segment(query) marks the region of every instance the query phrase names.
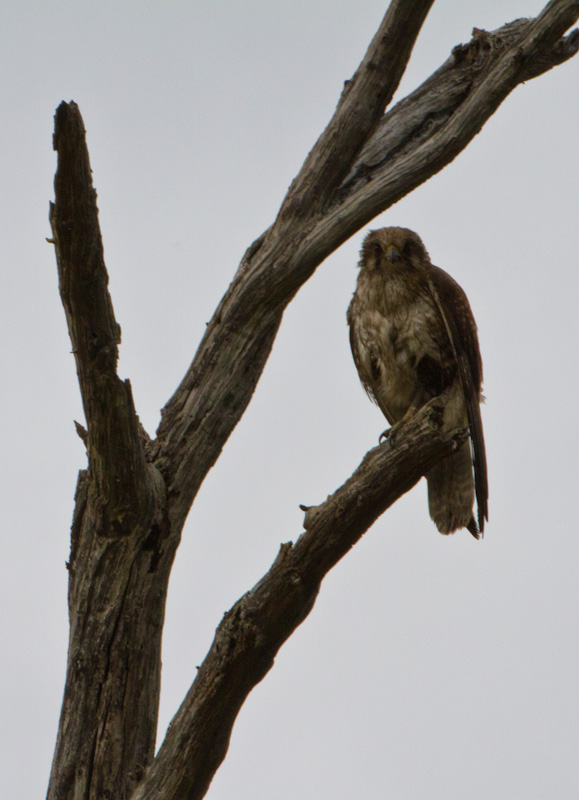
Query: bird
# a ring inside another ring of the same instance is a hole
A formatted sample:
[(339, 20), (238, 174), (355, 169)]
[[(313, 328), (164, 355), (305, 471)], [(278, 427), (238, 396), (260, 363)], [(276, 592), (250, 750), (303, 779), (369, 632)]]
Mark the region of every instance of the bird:
[[(488, 518), (488, 478), (481, 412), (483, 371), (476, 324), (466, 293), (449, 274), (433, 264), (420, 236), (408, 228), (387, 227), (367, 232), (362, 244), (357, 283), (347, 314), (353, 358), (362, 384), (369, 396), (378, 406), (395, 432), (396, 424), (415, 413), (432, 398), (440, 395), (443, 402), (442, 431), (446, 432), (468, 427), (470, 438), (454, 453), (445, 457), (427, 472), (429, 513), (441, 534), (450, 534), (465, 527), (477, 540), (483, 535), (485, 522)], [(477, 519), (473, 514), (476, 493)]]

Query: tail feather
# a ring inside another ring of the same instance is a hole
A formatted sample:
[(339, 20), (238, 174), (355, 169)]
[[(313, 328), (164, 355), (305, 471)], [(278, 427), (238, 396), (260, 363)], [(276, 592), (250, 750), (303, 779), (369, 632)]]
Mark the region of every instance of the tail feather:
[(475, 538), (479, 538), (479, 531), (473, 515), (473, 508), (475, 496), (470, 442), (466, 442), (457, 452), (441, 461), (427, 474), (429, 511), (431, 516), (441, 534), (450, 534), (460, 528), (467, 528)]

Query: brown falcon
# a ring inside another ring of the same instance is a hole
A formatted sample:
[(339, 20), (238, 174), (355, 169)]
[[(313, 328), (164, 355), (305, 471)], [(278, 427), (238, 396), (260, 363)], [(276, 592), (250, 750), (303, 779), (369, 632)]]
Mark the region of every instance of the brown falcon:
[[(475, 321), (467, 298), (461, 287), (443, 270), (431, 264), (429, 256), (419, 236), (406, 228), (391, 227), (369, 232), (363, 243), (357, 287), (348, 310), (348, 319), (353, 356), (363, 386), (382, 411), (391, 425), (412, 414), (432, 398), (443, 393), (443, 430), (448, 431), (469, 425), (470, 439), (457, 452), (445, 458), (427, 473), (429, 511), (440, 532), (447, 535), (464, 526), (478, 539), (488, 515), (488, 489), (484, 440), (480, 411), (482, 376), (482, 365)], [(478, 525), (473, 514), (475, 491), (478, 508)]]

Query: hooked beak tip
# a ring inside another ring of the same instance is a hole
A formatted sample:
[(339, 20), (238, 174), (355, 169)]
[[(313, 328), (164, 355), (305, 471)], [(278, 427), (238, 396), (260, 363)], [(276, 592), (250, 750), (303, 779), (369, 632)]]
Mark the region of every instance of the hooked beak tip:
[(393, 245), (392, 245), (387, 248), (386, 252), (386, 256), (388, 260), (392, 263), (396, 262), (400, 260), (400, 253), (398, 249)]

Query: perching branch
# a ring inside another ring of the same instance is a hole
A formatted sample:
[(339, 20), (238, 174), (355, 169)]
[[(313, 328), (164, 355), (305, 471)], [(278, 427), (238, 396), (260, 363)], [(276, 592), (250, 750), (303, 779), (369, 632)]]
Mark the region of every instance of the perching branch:
[(468, 430), (459, 431), (450, 439), (441, 435), (442, 407), (440, 398), (436, 398), (397, 430), (395, 445), (386, 444), (371, 450), (351, 477), (321, 505), (308, 509), (305, 520), (305, 531), (295, 543), (284, 544), (269, 572), (226, 613), (216, 632), (215, 638), (192, 686), (169, 728), (164, 742), (147, 775), (133, 796), (133, 800), (198, 800), (204, 796), (217, 769), (225, 757), (236, 716), (251, 690), (262, 680), (272, 666), (277, 652), (312, 609), (323, 578), (360, 538), (378, 517), (417, 482), (426, 471), (443, 456), (455, 451), (468, 437)]

